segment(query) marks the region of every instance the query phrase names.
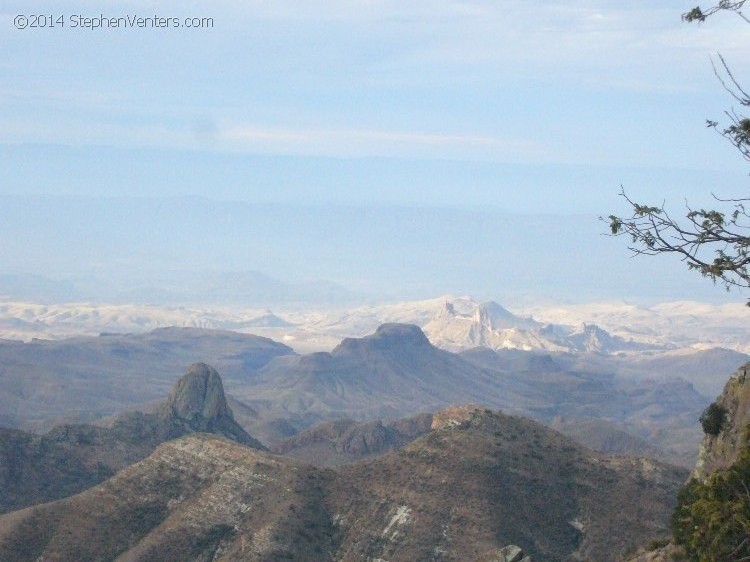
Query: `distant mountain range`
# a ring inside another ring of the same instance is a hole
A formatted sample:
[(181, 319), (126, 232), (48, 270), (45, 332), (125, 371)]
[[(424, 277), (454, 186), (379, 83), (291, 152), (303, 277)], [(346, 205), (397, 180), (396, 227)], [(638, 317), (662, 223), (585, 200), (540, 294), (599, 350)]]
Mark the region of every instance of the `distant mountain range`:
[(57, 341), (37, 340), (28, 343), (0, 340), (0, 425), (43, 431), (58, 423), (90, 421), (139, 405), (160, 400), (169, 393), (175, 374), (184, 371), (191, 363), (206, 362), (217, 366), (230, 384), (240, 384), (276, 356), (294, 354), (287, 346), (261, 337), (226, 331), (191, 328), (162, 328), (151, 332), (127, 335), (119, 334), (72, 338)]
[[(669, 516), (688, 470), (641, 457), (645, 455), (693, 467), (700, 430), (696, 420), (709, 401), (676, 374), (713, 374), (741, 355), (725, 350), (623, 350), (618, 352), (475, 347), (456, 353), (435, 346), (418, 325), (383, 323), (371, 335), (343, 339), (332, 351), (298, 355), (287, 346), (262, 337), (202, 328), (164, 328), (146, 334), (110, 335), (24, 343), (0, 340), (0, 400), (14, 405), (13, 424), (42, 428), (61, 418), (97, 420), (99, 425), (67, 423), (38, 436), (18, 429), (0, 429), (0, 512), (0, 560), (46, 559), (271, 560), (500, 560), (500, 550), (522, 552), (521, 559), (609, 561), (668, 533)], [(487, 337), (508, 329), (548, 335), (548, 341), (607, 341), (598, 330), (560, 332), (492, 305), (479, 306), (469, 314), (448, 306), (433, 319), (455, 328), (470, 324), (487, 329), (464, 334)], [(153, 397), (187, 361), (208, 357), (220, 364), (226, 380), (204, 362), (191, 365), (163, 403)], [(661, 372), (660, 378), (645, 378), (644, 371)], [(53, 416), (45, 413), (45, 404), (54, 404)]]
[[(513, 308), (513, 312), (495, 302), (480, 302), (470, 298), (446, 296), (435, 299), (363, 306), (319, 304), (285, 301), (270, 308), (263, 298), (249, 298), (246, 303), (189, 305), (159, 306), (131, 302), (127, 304), (84, 302), (42, 304), (38, 302), (0, 299), (0, 338), (28, 340), (35, 338), (53, 339), (81, 335), (96, 335), (103, 332), (120, 333), (142, 332), (167, 326), (225, 329), (256, 334), (287, 343), (299, 352), (330, 351), (344, 337), (360, 337), (372, 332), (383, 323), (410, 323), (421, 327), (434, 344), (454, 352), (477, 346), (555, 351), (607, 353), (633, 353), (646, 351), (697, 350), (721, 347), (738, 351), (750, 351), (750, 330), (747, 326), (745, 307), (702, 303), (672, 303), (643, 307), (616, 302), (575, 305), (550, 304)], [(256, 274), (249, 272), (237, 276), (236, 281), (216, 279), (200, 291), (204, 295), (232, 295), (234, 282), (238, 291), (252, 291)], [(28, 281), (31, 288), (40, 280)], [(181, 288), (190, 284), (180, 281)]]
[(568, 424), (597, 419), (646, 443), (660, 458), (691, 467), (701, 433), (695, 421), (710, 400), (679, 376), (713, 380), (746, 360), (746, 356), (724, 350), (697, 350), (671, 358), (668, 352), (611, 354), (554, 352), (475, 348), (457, 354), (435, 347), (417, 325), (386, 323), (364, 338), (344, 338), (334, 350), (298, 356), (287, 346), (265, 338), (227, 331), (192, 328), (166, 328), (143, 334), (82, 337), (56, 341), (36, 340), (28, 343), (0, 341), (0, 423), (9, 427), (43, 432), (60, 423), (107, 422), (106, 417), (126, 409), (153, 410), (155, 403), (168, 393), (174, 375), (198, 360), (214, 364), (224, 374), (229, 403), (240, 426), (268, 446), (325, 422), (349, 419), (359, 422), (379, 420), (391, 421), (420, 413), (428, 413), (454, 403), (472, 403), (529, 416), (548, 424), (561, 415)]
[[(630, 350), (662, 349), (671, 347), (665, 344), (660, 345), (648, 344), (611, 335), (596, 325), (588, 324), (572, 327), (538, 323), (530, 317), (518, 317), (495, 302), (490, 302), (479, 304), (466, 300), (446, 301), (438, 314), (422, 328), (434, 344), (444, 349), (459, 351), (475, 347), (485, 347), (491, 349), (503, 349), (540, 350), (563, 352), (586, 352), (609, 353)], [(456, 308), (459, 303), (463, 305), (463, 311)]]

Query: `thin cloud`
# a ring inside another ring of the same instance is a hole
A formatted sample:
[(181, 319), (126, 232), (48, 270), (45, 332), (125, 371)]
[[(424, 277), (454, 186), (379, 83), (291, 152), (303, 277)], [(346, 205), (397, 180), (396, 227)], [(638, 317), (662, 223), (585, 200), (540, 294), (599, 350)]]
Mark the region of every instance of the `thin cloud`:
[(516, 140), (485, 136), (424, 133), (420, 132), (347, 129), (301, 129), (246, 126), (223, 127), (213, 121), (210, 127), (198, 127), (194, 121), (189, 127), (179, 128), (156, 125), (122, 125), (114, 123), (89, 123), (84, 126), (73, 120), (43, 124), (11, 120), (4, 123), (0, 130), (0, 143), (13, 144), (34, 142), (55, 143), (72, 146), (103, 145), (127, 148), (192, 149), (232, 153), (275, 154), (352, 158), (369, 157), (423, 158), (509, 162), (524, 162), (549, 160), (550, 151), (531, 140)]
[[(712, 19), (709, 26), (688, 25), (680, 21), (680, 8), (643, 1), (628, 3), (601, 0), (544, 2), (471, 0), (339, 0), (219, 1), (211, 3), (136, 0), (108, 2), (105, 12), (115, 14), (154, 11), (167, 15), (203, 15), (216, 18), (216, 29), (205, 34), (163, 33), (97, 33), (84, 36), (68, 29), (54, 35), (57, 48), (50, 50), (39, 35), (6, 30), (0, 41), (18, 55), (0, 63), (7, 85), (0, 93), (3, 112), (0, 141), (9, 142), (103, 143), (119, 146), (190, 148), (203, 150), (354, 157), (383, 156), (527, 162), (595, 162), (605, 158), (637, 163), (668, 144), (650, 136), (623, 141), (599, 137), (599, 117), (607, 110), (614, 127), (651, 127), (648, 117), (623, 115), (635, 94), (650, 104), (647, 93), (674, 94), (671, 105), (686, 107), (696, 92), (721, 91), (712, 79), (707, 53), (721, 51), (741, 76), (748, 28), (729, 17)], [(89, 0), (69, 3), (66, 12), (102, 13), (101, 4)], [(14, 1), (1, 9), (7, 13), (23, 12), (24, 3)], [(76, 45), (84, 39), (102, 47), (79, 50)], [(695, 81), (696, 72), (703, 72), (708, 80)], [(14, 43), (23, 40), (28, 48), (20, 49)]]
[(359, 129), (293, 129), (249, 127), (243, 126), (229, 128), (218, 133), (218, 142), (224, 148), (230, 150), (292, 153), (297, 154), (354, 157), (371, 156), (422, 157), (492, 160), (514, 160), (542, 157), (545, 151), (536, 143), (530, 140), (505, 139), (487, 136)]

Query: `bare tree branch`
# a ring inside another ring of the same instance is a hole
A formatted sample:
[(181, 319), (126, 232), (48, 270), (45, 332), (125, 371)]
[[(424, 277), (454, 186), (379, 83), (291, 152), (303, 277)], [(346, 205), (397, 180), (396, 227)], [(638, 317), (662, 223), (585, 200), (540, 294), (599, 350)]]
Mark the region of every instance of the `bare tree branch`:
[[(656, 255), (669, 252), (678, 255), (688, 268), (722, 285), (728, 290), (734, 287), (750, 289), (750, 214), (750, 197), (723, 199), (713, 196), (718, 202), (729, 207), (729, 211), (693, 209), (686, 203), (687, 213), (682, 221), (674, 220), (663, 205), (655, 207), (633, 202), (621, 188), (620, 194), (631, 208), (631, 215), (625, 218), (610, 214), (608, 219), (611, 236), (628, 235), (632, 241), (628, 248), (636, 255)], [(707, 124), (737, 149), (745, 160), (750, 161), (750, 119), (733, 109), (724, 113), (730, 121), (721, 129), (718, 121), (707, 120)], [(750, 95), (737, 80), (723, 57), (718, 54), (718, 63), (712, 59), (714, 73), (722, 86), (741, 107), (750, 107)], [(719, 0), (716, 4), (707, 8), (696, 7), (682, 15), (683, 20), (701, 22), (720, 11), (732, 12), (750, 22), (741, 12), (746, 0)]]
[(689, 22), (696, 21), (703, 22), (712, 15), (720, 11), (730, 11), (735, 13), (746, 21), (750, 22), (747, 17), (743, 14), (741, 10), (746, 0), (733, 1), (725, 0), (720, 0), (717, 4), (708, 8), (704, 9), (700, 7), (696, 7), (682, 15), (682, 19)]
[(611, 236), (625, 235), (630, 237), (629, 249), (636, 255), (656, 255), (664, 253), (672, 253), (678, 255), (688, 268), (696, 271), (715, 282), (721, 283), (728, 290), (733, 287), (750, 288), (750, 236), (746, 232), (750, 227), (750, 221), (745, 205), (750, 202), (750, 197), (717, 201), (730, 203), (731, 207), (729, 214), (716, 210), (694, 209), (686, 204), (687, 212), (684, 220), (676, 221), (665, 209), (663, 205), (656, 207), (639, 204), (631, 200), (622, 189), (620, 193), (631, 208), (631, 215), (625, 218), (614, 215), (602, 220), (608, 221)]

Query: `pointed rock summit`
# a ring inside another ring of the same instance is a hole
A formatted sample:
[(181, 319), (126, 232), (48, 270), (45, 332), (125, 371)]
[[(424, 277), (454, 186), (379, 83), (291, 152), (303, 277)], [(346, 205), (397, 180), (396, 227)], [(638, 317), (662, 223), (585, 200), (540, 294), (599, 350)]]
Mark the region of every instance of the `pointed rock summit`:
[(190, 366), (185, 374), (176, 382), (170, 395), (162, 410), (162, 418), (170, 425), (175, 436), (182, 435), (186, 431), (194, 431), (215, 433), (252, 447), (263, 449), (266, 448), (247, 433), (234, 419), (232, 412), (227, 403), (221, 378), (215, 369), (204, 363), (195, 363)]
[(224, 416), (233, 417), (226, 401), (222, 381), (217, 371), (204, 363), (195, 363), (189, 367), (187, 373), (180, 378), (175, 384), (167, 402), (167, 406), (175, 416), (188, 421), (201, 417), (207, 420), (212, 420)]
[[(221, 378), (214, 368), (202, 363), (190, 365), (188, 372), (176, 382), (168, 399), (154, 412), (127, 411), (115, 416), (108, 427), (69, 424), (56, 426), (44, 435), (36, 435), (17, 430), (0, 429), (0, 514), (76, 494), (103, 481), (124, 468), (149, 456), (160, 444), (195, 432), (212, 433), (256, 449), (267, 450), (262, 444), (247, 433), (234, 419), (226, 399)], [(0, 552), (0, 561), (9, 559)]]

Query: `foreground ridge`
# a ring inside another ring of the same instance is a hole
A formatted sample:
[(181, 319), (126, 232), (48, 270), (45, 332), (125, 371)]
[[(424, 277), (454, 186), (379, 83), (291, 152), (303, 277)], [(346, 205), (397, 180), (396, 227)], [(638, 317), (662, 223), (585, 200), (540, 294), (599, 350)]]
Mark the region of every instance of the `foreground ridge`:
[(665, 530), (676, 490), (687, 472), (650, 460), (608, 457), (591, 451), (533, 421), (475, 407), (461, 407), (434, 416), (446, 422), (397, 451), (334, 470), (304, 465), (290, 459), (243, 446), (215, 435), (194, 433), (160, 445), (148, 458), (119, 472), (107, 481), (76, 496), (0, 516), (0, 560), (37, 560), (126, 559), (253, 561), (267, 560), (332, 561), (386, 560), (396, 562), (430, 559), (447, 560), (563, 560), (575, 557), (601, 562)]

